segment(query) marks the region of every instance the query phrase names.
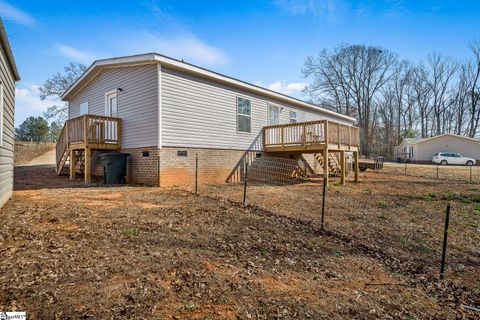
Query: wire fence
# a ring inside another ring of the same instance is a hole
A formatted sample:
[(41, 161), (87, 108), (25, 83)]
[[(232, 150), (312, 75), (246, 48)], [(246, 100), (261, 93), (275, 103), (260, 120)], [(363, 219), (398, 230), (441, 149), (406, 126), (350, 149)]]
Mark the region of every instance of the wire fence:
[(462, 166), (446, 165), (424, 164), (400, 163), (385, 163), (382, 173), (400, 176), (415, 177), (430, 179), (452, 181), (459, 181), (476, 183), (480, 183), (480, 166)]
[[(256, 156), (240, 170), (238, 179), (233, 182), (225, 184), (206, 184), (198, 187), (198, 194), (267, 210), (273, 214), (293, 219), (301, 224), (306, 223), (340, 239), (351, 239), (356, 243), (360, 243), (362, 248), (376, 248), (394, 263), (401, 261), (410, 261), (410, 267), (423, 269), (434, 277), (438, 277), (442, 254), (442, 241), (444, 237), (444, 219), (447, 202), (453, 201), (451, 226), (453, 230), (449, 236), (456, 245), (447, 251), (446, 265), (441, 273), (447, 278), (453, 278), (453, 273), (462, 269), (461, 279), (466, 278), (477, 271), (464, 265), (465, 259), (480, 259), (472, 238), (480, 240), (478, 232), (480, 225), (480, 199), (468, 182), (480, 182), (480, 167), (441, 166), (385, 163), (383, 170), (373, 171), (369, 169), (360, 176), (361, 183), (353, 184), (353, 172), (347, 178), (351, 179), (344, 188), (333, 176), (328, 187), (323, 183), (323, 174), (311, 176), (306, 174), (299, 159), (272, 158)], [(387, 178), (379, 178), (378, 173), (384, 174)], [(477, 210), (473, 214), (470, 210)]]

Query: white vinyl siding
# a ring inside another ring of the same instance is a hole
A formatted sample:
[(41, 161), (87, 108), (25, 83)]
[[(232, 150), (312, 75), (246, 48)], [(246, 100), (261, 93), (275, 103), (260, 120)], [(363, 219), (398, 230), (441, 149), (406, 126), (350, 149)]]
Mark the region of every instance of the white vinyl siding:
[(3, 83), (0, 82), (0, 148), (3, 144), (3, 140), (4, 122), (4, 100), (3, 87)]
[(158, 74), (156, 62), (151, 64), (126, 67), (120, 67), (107, 69), (103, 71), (80, 91), (69, 103), (69, 118), (80, 115), (80, 104), (86, 101), (89, 101), (89, 114), (105, 115), (106, 109), (105, 93), (109, 92), (118, 88), (122, 88), (122, 92), (118, 92), (117, 99), (118, 117), (122, 119), (122, 138), (123, 136), (122, 148), (129, 148), (153, 146), (158, 146), (158, 97), (157, 78)]
[[(281, 123), (290, 123), (290, 111), (297, 112), (297, 122), (323, 119), (327, 119), (351, 125), (353, 123), (346, 120), (323, 114), (322, 112), (288, 105), (223, 84), (163, 67), (161, 68), (161, 84), (162, 98), (162, 121), (161, 125), (163, 146), (178, 147), (191, 147), (247, 150), (261, 132), (262, 128), (268, 124), (268, 105), (271, 103), (284, 109), (279, 115)], [(237, 133), (237, 99), (238, 95), (251, 101), (251, 133)]]
[(13, 191), (14, 143), (14, 110), (15, 84), (14, 77), (6, 58), (3, 48), (0, 48), (0, 82), (2, 85), (3, 96), (2, 97), (2, 109), (1, 113), (2, 121), (2, 133), (0, 147), (0, 209), (11, 196)]

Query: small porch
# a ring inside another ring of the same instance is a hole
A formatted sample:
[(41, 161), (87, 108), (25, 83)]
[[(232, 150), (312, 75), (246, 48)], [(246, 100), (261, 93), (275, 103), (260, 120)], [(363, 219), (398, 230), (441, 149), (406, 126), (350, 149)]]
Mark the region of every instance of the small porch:
[(122, 135), (122, 122), (120, 118), (102, 116), (88, 114), (69, 119), (66, 121), (58, 140), (56, 147), (56, 172), (59, 176), (68, 165), (69, 169), (70, 179), (73, 180), (77, 172), (84, 174), (85, 182), (91, 182), (91, 159), (94, 151), (118, 151), (121, 149)]
[[(263, 145), (265, 154), (300, 154), (309, 153), (314, 154), (316, 159), (320, 162), (327, 176), (333, 170), (332, 166), (336, 166), (338, 170), (342, 184), (345, 184), (346, 168), (346, 152), (352, 152), (354, 159), (354, 176), (355, 182), (358, 182), (358, 167), (359, 157), (358, 153), (360, 144), (359, 132), (359, 128), (327, 120), (319, 120), (304, 122), (274, 125), (263, 127)], [(336, 153), (336, 157), (331, 155)]]

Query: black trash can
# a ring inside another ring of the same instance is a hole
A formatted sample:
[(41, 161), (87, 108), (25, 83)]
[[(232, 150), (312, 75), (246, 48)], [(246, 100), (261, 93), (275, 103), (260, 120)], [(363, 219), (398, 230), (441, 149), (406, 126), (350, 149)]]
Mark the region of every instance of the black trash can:
[(124, 184), (126, 180), (125, 179), (126, 175), (127, 157), (131, 155), (127, 153), (115, 152), (105, 153), (100, 156), (103, 161), (104, 173), (104, 184)]

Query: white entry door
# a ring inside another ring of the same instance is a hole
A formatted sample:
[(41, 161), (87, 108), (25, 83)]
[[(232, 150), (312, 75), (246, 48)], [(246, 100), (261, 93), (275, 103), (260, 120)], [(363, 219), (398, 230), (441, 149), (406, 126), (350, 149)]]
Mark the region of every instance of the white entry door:
[(118, 117), (117, 95), (116, 91), (115, 90), (114, 92), (108, 93), (106, 95), (106, 116), (117, 117)]

